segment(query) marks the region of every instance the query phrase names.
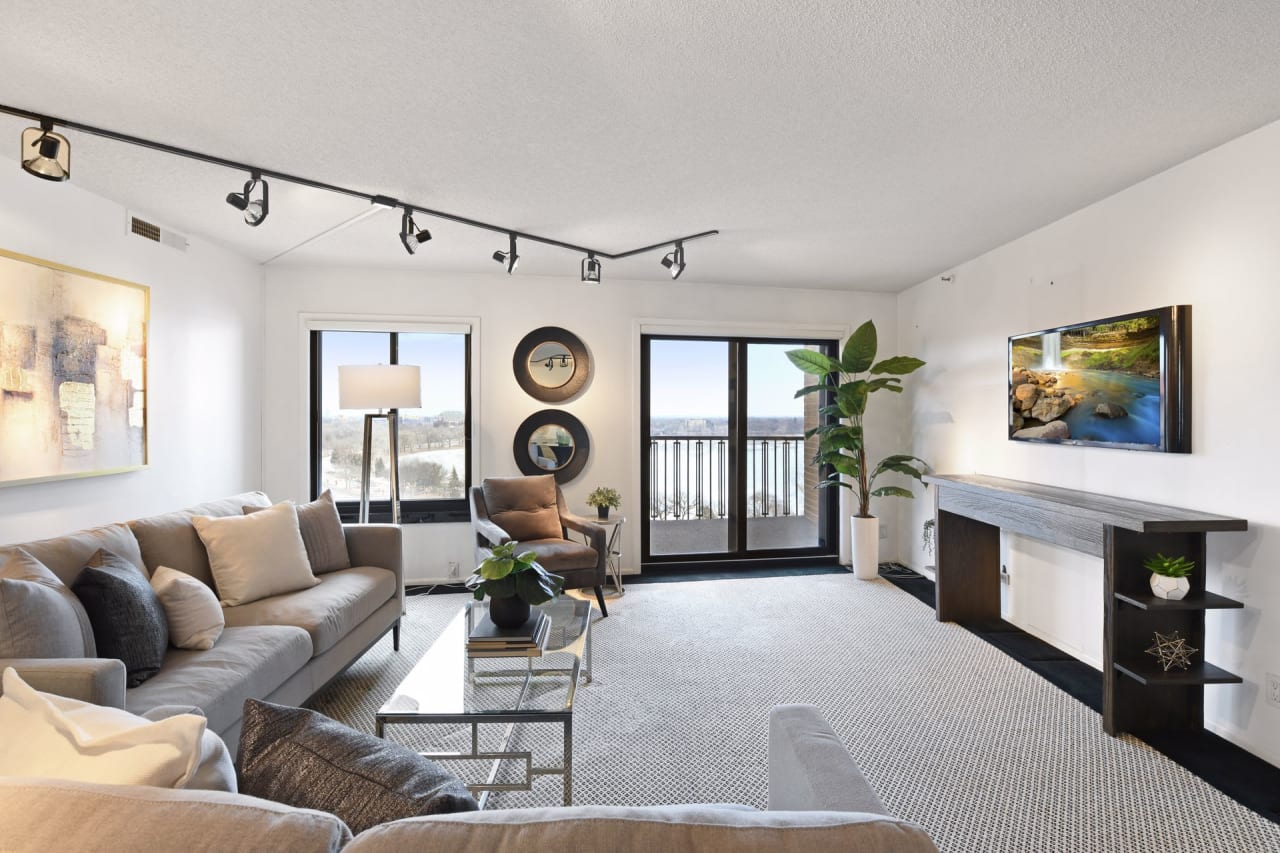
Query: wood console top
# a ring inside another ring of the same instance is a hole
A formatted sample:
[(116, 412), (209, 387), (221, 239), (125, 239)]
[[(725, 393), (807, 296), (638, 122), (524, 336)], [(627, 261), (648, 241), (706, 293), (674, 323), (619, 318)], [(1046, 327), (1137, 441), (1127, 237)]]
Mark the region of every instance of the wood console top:
[(1124, 498), (983, 475), (926, 475), (923, 480), (942, 489), (953, 489), (967, 492), (978, 498), (990, 498), (1023, 506), (1029, 511), (1050, 512), (1070, 516), (1078, 523), (1097, 523), (1145, 533), (1176, 532), (1247, 531), (1247, 520)]

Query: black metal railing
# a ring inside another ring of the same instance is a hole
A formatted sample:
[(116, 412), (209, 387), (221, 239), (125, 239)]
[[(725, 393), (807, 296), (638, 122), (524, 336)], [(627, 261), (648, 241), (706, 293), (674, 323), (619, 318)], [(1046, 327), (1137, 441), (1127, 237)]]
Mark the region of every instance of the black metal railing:
[[(651, 438), (649, 446), (649, 470), (650, 520), (722, 519), (728, 515), (728, 436), (662, 436)], [(747, 466), (743, 474), (747, 487), (747, 512), (749, 518), (804, 515), (804, 440), (802, 435), (747, 437)]]

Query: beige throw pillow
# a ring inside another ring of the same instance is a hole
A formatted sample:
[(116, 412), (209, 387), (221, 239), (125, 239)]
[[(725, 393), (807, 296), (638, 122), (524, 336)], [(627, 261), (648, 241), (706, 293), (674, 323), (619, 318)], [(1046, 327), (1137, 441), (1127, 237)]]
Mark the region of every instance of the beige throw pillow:
[(191, 576), (172, 568), (160, 565), (152, 576), (150, 582), (165, 611), (171, 644), (178, 648), (204, 650), (211, 649), (224, 630), (225, 618), (216, 595), (207, 585)]
[[(341, 520), (331, 490), (326, 490), (316, 500), (296, 507), (300, 531), (313, 574), (318, 574), (350, 568), (351, 564)], [(247, 505), (243, 507), (243, 514), (261, 512), (265, 507)]]
[(185, 786), (198, 766), (206, 720), (198, 715), (180, 714), (154, 723), (120, 709), (104, 707), (33, 690), (11, 667), (4, 669), (0, 701), (0, 775), (44, 777), (123, 785), (145, 785), (176, 788)]
[(268, 597), (311, 587), (319, 583), (312, 573), (299, 529), (296, 510), (292, 503), (282, 503), (249, 515), (221, 517), (192, 516), (192, 522), (208, 552), (211, 569), (220, 602), (225, 607), (240, 605)]

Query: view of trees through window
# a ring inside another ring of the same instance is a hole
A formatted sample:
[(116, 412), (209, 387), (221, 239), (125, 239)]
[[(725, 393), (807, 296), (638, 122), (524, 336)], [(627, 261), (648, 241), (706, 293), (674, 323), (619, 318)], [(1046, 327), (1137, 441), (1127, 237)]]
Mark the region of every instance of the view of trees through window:
[[(319, 335), (320, 400), (321, 426), (319, 444), (319, 491), (330, 488), (338, 501), (359, 501), (365, 411), (339, 409), (338, 365), (393, 363), (410, 364), (421, 366), (421, 409), (399, 409), (400, 492), (402, 501), (463, 500), (466, 496), (467, 449), (466, 444), (466, 335), (462, 333), (439, 333), (323, 331)], [(373, 435), (371, 500), (387, 500), (390, 494), (388, 433), (384, 421), (375, 421)]]

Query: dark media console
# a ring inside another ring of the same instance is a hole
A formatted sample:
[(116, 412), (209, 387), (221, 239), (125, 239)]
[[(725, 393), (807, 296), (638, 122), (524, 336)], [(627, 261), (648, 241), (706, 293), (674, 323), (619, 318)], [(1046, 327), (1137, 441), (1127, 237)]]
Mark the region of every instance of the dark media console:
[[(1103, 558), (1104, 566), (1104, 730), (1110, 734), (1163, 730), (1195, 730), (1203, 727), (1203, 684), (1240, 683), (1243, 679), (1204, 660), (1205, 610), (1243, 607), (1241, 603), (1206, 590), (1206, 533), (1248, 530), (1246, 520), (1097, 494), (987, 476), (928, 475), (924, 480), (936, 487), (936, 596), (938, 620), (971, 623), (1000, 619), (999, 534), (1003, 529)], [(1157, 553), (1186, 556), (1196, 563), (1189, 594), (1182, 600), (1166, 600), (1152, 595), (1143, 561)], [(1164, 671), (1154, 657), (1145, 654), (1156, 631), (1166, 635), (1176, 631), (1199, 651), (1190, 669)]]

